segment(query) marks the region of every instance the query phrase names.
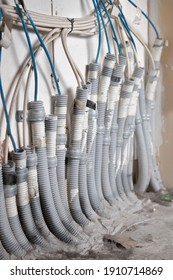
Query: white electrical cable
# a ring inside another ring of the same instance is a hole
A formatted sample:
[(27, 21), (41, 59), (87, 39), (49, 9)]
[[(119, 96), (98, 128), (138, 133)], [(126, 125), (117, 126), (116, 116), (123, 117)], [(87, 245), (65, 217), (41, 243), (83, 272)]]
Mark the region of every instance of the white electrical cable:
[(70, 31), (70, 29), (64, 30), (66, 29), (64, 29), (61, 34), (62, 44), (67, 57), (72, 69), (74, 73), (79, 87), (81, 88), (84, 83), (84, 79), (81, 72), (80, 71), (73, 60), (67, 46), (67, 36)]

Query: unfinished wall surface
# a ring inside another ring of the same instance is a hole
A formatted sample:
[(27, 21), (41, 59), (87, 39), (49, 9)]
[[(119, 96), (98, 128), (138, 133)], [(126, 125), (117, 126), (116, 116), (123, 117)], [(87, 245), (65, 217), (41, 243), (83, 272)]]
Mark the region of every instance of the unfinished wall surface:
[[(172, 33), (173, 23), (173, 0), (162, 0), (158, 1), (150, 0), (149, 3), (149, 11), (150, 17), (154, 19), (155, 23), (159, 26), (161, 36), (168, 41), (168, 46), (164, 48), (161, 63), (161, 77), (157, 92), (157, 100), (156, 115), (155, 119), (157, 123), (155, 134), (155, 138), (158, 149), (157, 152), (161, 173), (165, 186), (172, 189), (173, 183), (173, 120), (173, 37)], [(154, 31), (150, 30), (150, 41), (153, 42), (153, 32)]]

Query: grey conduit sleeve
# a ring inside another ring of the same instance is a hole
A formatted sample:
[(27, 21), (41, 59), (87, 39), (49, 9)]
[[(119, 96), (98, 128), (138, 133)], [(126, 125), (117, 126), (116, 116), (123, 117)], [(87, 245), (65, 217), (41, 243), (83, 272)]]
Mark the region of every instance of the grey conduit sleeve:
[(44, 219), (42, 212), (40, 201), (38, 185), (37, 170), (37, 156), (35, 152), (35, 148), (33, 147), (27, 147), (26, 150), (27, 158), (28, 178), (28, 191), (30, 200), (30, 204), (33, 218), (34, 218), (35, 223), (41, 234), (45, 239), (51, 242), (55, 238), (49, 230)]
[(139, 101), (138, 103), (136, 117), (136, 128), (135, 132), (137, 148), (138, 166), (138, 171), (139, 169), (137, 183), (137, 188), (140, 192), (144, 192), (147, 188), (148, 186), (149, 168), (148, 156), (146, 150), (147, 152), (147, 148), (144, 135), (142, 126), (142, 122), (139, 105)]
[(26, 253), (16, 239), (11, 229), (8, 219), (5, 203), (5, 200), (3, 187), (2, 170), (2, 166), (0, 162), (0, 239), (4, 248), (9, 254), (13, 254), (18, 257), (22, 257), (25, 256)]
[[(161, 38), (157, 38), (153, 46), (152, 51), (153, 58), (155, 63), (156, 69), (154, 70), (151, 69), (149, 72), (149, 76), (146, 87), (146, 107), (149, 133), (151, 133), (151, 138), (153, 141), (151, 130), (154, 134), (155, 129), (154, 124), (153, 118), (154, 120), (155, 97), (158, 83), (160, 74), (160, 62), (163, 49), (164, 45), (164, 40)], [(153, 146), (152, 167), (153, 169), (151, 174), (151, 178), (150, 185), (154, 191), (159, 191), (160, 189), (164, 189), (164, 188), (160, 173), (157, 163), (155, 155), (154, 146)]]
[(109, 175), (111, 187), (115, 198), (117, 199), (115, 200), (120, 200), (120, 199), (116, 185), (115, 175), (116, 163), (116, 147), (117, 141), (118, 123), (117, 125), (118, 111), (119, 103), (121, 88), (122, 81), (126, 65), (126, 57), (122, 56), (120, 56), (119, 59), (119, 64), (116, 64), (116, 66), (113, 71), (111, 79), (112, 82), (115, 83), (116, 87), (117, 87), (116, 92), (116, 100), (114, 108), (113, 118), (111, 128), (110, 134), (111, 138), (109, 152)]
[(56, 115), (58, 119), (56, 131), (56, 146), (57, 168), (56, 167), (57, 174), (57, 180), (60, 198), (61, 202), (59, 202), (63, 205), (62, 209), (63, 213), (64, 214), (71, 225), (72, 222), (75, 229), (78, 233), (82, 231), (82, 229), (74, 220), (70, 212), (67, 198), (67, 194), (65, 178), (65, 169), (66, 147), (66, 143), (67, 139), (66, 132), (66, 122), (67, 108), (68, 96), (66, 95), (57, 95), (56, 97), (55, 95), (54, 110), (54, 115)]
[(134, 80), (125, 80), (124, 84), (123, 82), (120, 98), (118, 112), (118, 117), (117, 121), (118, 125), (117, 142), (116, 155), (117, 156), (116, 161), (116, 183), (119, 195), (120, 195), (122, 199), (126, 199), (126, 198), (122, 182), (121, 171), (122, 173), (122, 165), (123, 153), (122, 149), (123, 145), (123, 136), (125, 125), (126, 120), (128, 112), (128, 108), (130, 103), (130, 99), (133, 91), (134, 89)]
[[(120, 69), (117, 69), (117, 72), (116, 69), (117, 65), (116, 65), (112, 74), (110, 85), (108, 92), (108, 93), (105, 116), (105, 129), (103, 143), (102, 167), (102, 173), (101, 177), (102, 181), (102, 186), (103, 194), (107, 201), (112, 205), (115, 203), (115, 198), (112, 189), (110, 181), (109, 172), (109, 152), (111, 140), (111, 130), (114, 114), (115, 105), (119, 99), (120, 89), (120, 84), (121, 78), (117, 76)], [(123, 57), (121, 60), (122, 66), (122, 70), (124, 67), (124, 63), (122, 63)], [(125, 58), (123, 62), (127, 62)]]
[(139, 91), (139, 86), (141, 86), (141, 81), (144, 71), (144, 69), (140, 67), (136, 67), (133, 73), (132, 78), (134, 81), (134, 88), (132, 93), (131, 96), (128, 108), (127, 117), (125, 123), (123, 138), (124, 138), (122, 149), (122, 179), (124, 190), (128, 197), (130, 196), (133, 188), (133, 181), (130, 182), (130, 185), (128, 176), (130, 176), (132, 180), (132, 174), (128, 174), (128, 165), (131, 160), (132, 162), (132, 158), (129, 156), (133, 157), (133, 140), (135, 128), (135, 119), (138, 101)]
[[(84, 117), (82, 134), (81, 149), (81, 158), (79, 164), (79, 197), (80, 203), (82, 210), (86, 217), (90, 220), (94, 220), (96, 219), (96, 215), (92, 208), (89, 198), (87, 184), (87, 156), (86, 152), (87, 144), (88, 124), (88, 121), (89, 107), (86, 106), (85, 108), (85, 112)], [(88, 87), (88, 99), (90, 99), (91, 93), (91, 84), (89, 81), (86, 86)]]
[[(159, 172), (157, 167), (156, 166), (156, 162), (154, 152), (154, 146), (152, 140), (151, 130), (150, 123), (150, 118), (148, 114), (146, 114), (145, 100), (144, 91), (142, 88), (140, 91), (139, 101), (141, 114), (142, 120), (142, 124), (143, 132), (147, 150), (146, 151), (148, 156), (149, 172), (148, 178), (147, 187), (148, 187), (150, 181), (150, 184), (154, 191), (159, 191), (162, 187), (159, 181)], [(144, 189), (140, 191), (144, 191), (143, 192), (147, 189), (144, 190)]]
[(81, 157), (81, 148), (82, 134), (84, 117), (87, 98), (88, 94), (88, 90), (87, 86), (82, 87), (84, 88), (77, 88), (75, 102), (73, 110), (72, 118), (71, 141), (71, 145), (68, 151), (67, 158), (68, 156), (67, 169), (67, 187), (68, 201), (71, 213), (74, 219), (77, 223), (83, 227), (89, 223), (89, 221), (86, 217), (82, 211), (82, 210), (79, 199), (79, 164)]
[(13, 157), (15, 164), (17, 183), (17, 203), (20, 221), (21, 221), (22, 227), (26, 235), (30, 242), (41, 246), (46, 247), (48, 244), (44, 238), (42, 237), (35, 224), (32, 214), (29, 197), (27, 180), (28, 172), (26, 166), (26, 151), (24, 150), (20, 150), (16, 152), (13, 152)]
[(15, 165), (13, 161), (9, 161), (8, 164), (4, 164), (3, 167), (3, 175), (4, 191), (6, 208), (9, 221), (11, 228), (16, 239), (22, 247), (26, 252), (32, 250), (32, 247), (30, 243), (25, 235), (23, 230), (19, 219), (17, 207), (16, 202), (17, 189), (16, 182)]
[(96, 185), (99, 197), (102, 202), (104, 198), (102, 187), (101, 175), (102, 171), (102, 160), (103, 144), (105, 128), (104, 123), (105, 119), (105, 115), (107, 98), (108, 91), (110, 84), (112, 74), (114, 66), (115, 66), (115, 56), (111, 54), (107, 54), (103, 62), (103, 66), (101, 75), (100, 76), (98, 91), (97, 104), (98, 115), (97, 124), (96, 146), (95, 161), (95, 175)]
[(58, 95), (55, 97), (54, 108), (54, 114), (58, 119), (56, 133), (56, 147), (57, 167), (57, 176), (58, 186), (60, 194), (61, 199), (64, 206), (68, 215), (70, 215), (68, 203), (67, 199), (67, 195), (65, 183), (65, 167), (66, 147), (67, 138), (66, 131), (66, 120), (67, 108), (68, 96), (66, 95)]
[(7, 252), (4, 248), (1, 242), (0, 243), (0, 260), (8, 260), (9, 258), (9, 254)]
[[(97, 114), (97, 107), (96, 110), (89, 109), (88, 122), (87, 146), (87, 181), (88, 193), (90, 201), (92, 207), (97, 213), (101, 211), (102, 207), (101, 202), (99, 198), (96, 186), (95, 175), (95, 157), (96, 143), (97, 121), (98, 112)], [(93, 102), (97, 102), (98, 81), (99, 73), (99, 65), (95, 63), (91, 63), (88, 67), (88, 79), (91, 83), (91, 93), (90, 98)]]
[(61, 240), (67, 243), (74, 244), (79, 243), (67, 230), (62, 223), (58, 215), (55, 207), (51, 190), (49, 177), (48, 166), (46, 147), (45, 134), (45, 124), (44, 126), (45, 115), (42, 101), (29, 102), (28, 107), (29, 110), (28, 115), (28, 119), (31, 123), (33, 145), (36, 147), (36, 151), (38, 160), (37, 168), (39, 188), (39, 192), (40, 196), (42, 209), (45, 220), (49, 228), (54, 235)]
[(152, 49), (152, 54), (155, 64), (156, 69), (154, 70), (151, 68), (150, 67), (149, 76), (147, 81), (146, 90), (146, 104), (147, 114), (151, 117), (152, 112), (153, 104), (155, 105), (155, 98), (156, 90), (160, 74), (160, 63), (161, 57), (163, 50), (164, 44), (164, 40), (161, 38), (156, 38), (155, 42)]
[(52, 115), (48, 115), (45, 120), (46, 138), (47, 157), (48, 159), (48, 168), (49, 172), (50, 184), (55, 206), (58, 214), (62, 222), (69, 232), (73, 234), (75, 236), (80, 238), (80, 237), (75, 226), (75, 224), (71, 216), (71, 219), (67, 214), (63, 204), (61, 198), (58, 186), (56, 168), (57, 170), (57, 159), (55, 154), (56, 148), (56, 136), (57, 120), (57, 116)]

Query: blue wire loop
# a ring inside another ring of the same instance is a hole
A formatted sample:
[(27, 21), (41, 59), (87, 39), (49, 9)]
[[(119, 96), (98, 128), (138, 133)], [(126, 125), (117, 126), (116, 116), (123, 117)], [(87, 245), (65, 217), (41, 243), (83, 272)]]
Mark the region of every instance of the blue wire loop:
[(135, 50), (137, 50), (135, 42), (131, 33), (131, 31), (129, 27), (123, 12), (121, 8), (120, 7), (119, 5), (118, 8), (120, 12), (120, 14), (118, 15), (120, 19), (128, 34), (130, 38), (130, 39), (132, 42), (134, 46)]
[(98, 59), (100, 54), (101, 48), (101, 43), (102, 37), (101, 26), (100, 19), (97, 7), (95, 0), (92, 0), (95, 10), (97, 18), (98, 24), (99, 35), (98, 48), (96, 57), (96, 61), (95, 59), (96, 63), (98, 63)]
[(35, 93), (34, 98), (36, 102), (38, 99), (38, 75), (36, 63), (34, 54), (31, 42), (28, 31), (27, 27), (25, 22), (21, 11), (18, 4), (16, 2), (16, 9), (23, 26), (23, 28), (25, 33), (29, 48), (32, 61), (34, 71), (35, 81)]
[(103, 0), (101, 0), (101, 3), (104, 9), (109, 21), (113, 34), (113, 38), (116, 42), (119, 54), (122, 55), (121, 48), (119, 43), (118, 38), (116, 34), (115, 29), (112, 22), (111, 18), (107, 9)]
[(160, 36), (159, 33), (155, 25), (154, 24), (144, 11), (140, 9), (133, 1), (129, 0), (128, 0), (135, 8), (139, 8), (140, 10), (145, 17), (153, 28), (156, 34), (156, 36), (159, 40)]
[(110, 42), (109, 43), (109, 38), (106, 25), (104, 20), (100, 5), (98, 0), (95, 0), (97, 4), (97, 8), (99, 11), (100, 16), (104, 30), (105, 35), (107, 44), (108, 52), (109, 53), (111, 53)]
[(55, 82), (58, 94), (61, 95), (61, 91), (60, 89), (58, 77), (57, 77), (53, 63), (49, 53), (41, 37), (37, 28), (34, 23), (33, 19), (32, 18), (27, 10), (23, 0), (19, 0), (19, 2), (21, 5), (24, 11), (26, 16), (30, 22), (35, 32), (38, 39), (39, 40), (42, 47), (46, 55), (50, 65), (52, 72)]
[[(11, 140), (13, 147), (13, 148), (16, 153), (17, 149), (16, 144), (13, 136), (11, 131), (11, 127), (10, 123), (9, 114), (8, 114), (6, 102), (3, 89), (1, 77), (1, 68), (0, 70), (0, 93), (3, 106), (3, 107), (5, 114), (6, 121), (7, 125), (7, 132)], [(0, 69), (1, 67), (2, 51), (2, 47), (0, 47)], [(0, 22), (2, 21), (3, 13), (2, 14), (2, 10), (0, 7)], [(2, 37), (2, 32), (0, 32), (0, 40)]]

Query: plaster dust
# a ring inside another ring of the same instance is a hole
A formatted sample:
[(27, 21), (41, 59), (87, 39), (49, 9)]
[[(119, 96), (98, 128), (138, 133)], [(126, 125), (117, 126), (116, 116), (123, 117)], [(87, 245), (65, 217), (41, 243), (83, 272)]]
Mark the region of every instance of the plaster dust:
[[(39, 247), (36, 248), (23, 259), (60, 260), (68, 259), (71, 260), (76, 259), (87, 260), (94, 259), (121, 260), (150, 259), (157, 260), (155, 259), (169, 260), (173, 260), (173, 219), (172, 215), (173, 207), (173, 203), (160, 201), (161, 194), (153, 194), (148, 193), (143, 196), (143, 200), (145, 205), (142, 209), (136, 212), (122, 215), (118, 214), (116, 219), (117, 223), (121, 225), (113, 235), (106, 235), (106, 231), (102, 234), (100, 234), (99, 243), (92, 244), (83, 247), (73, 248), (66, 246), (66, 252), (63, 252), (56, 248), (44, 250)], [(98, 236), (99, 232), (97, 232)]]

